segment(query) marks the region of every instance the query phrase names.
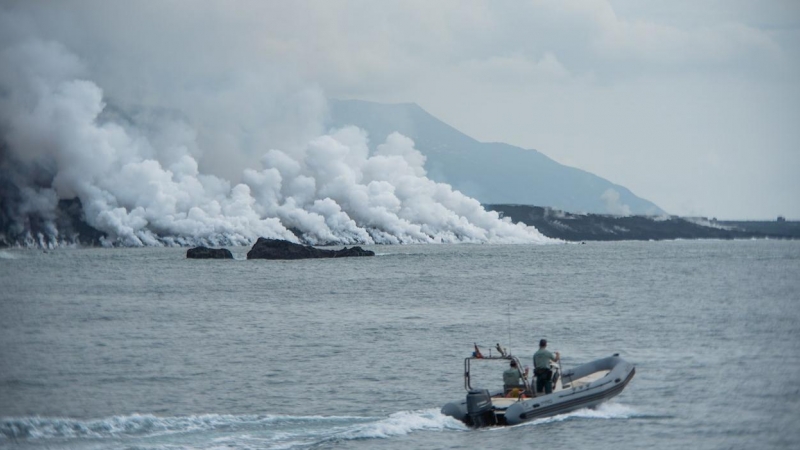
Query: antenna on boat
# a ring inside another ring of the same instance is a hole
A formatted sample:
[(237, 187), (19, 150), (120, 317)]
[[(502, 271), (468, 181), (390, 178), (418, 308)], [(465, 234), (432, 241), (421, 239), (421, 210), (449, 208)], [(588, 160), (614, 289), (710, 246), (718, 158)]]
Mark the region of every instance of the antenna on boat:
[(508, 334), (508, 348), (512, 348), (511, 343), (511, 311), (510, 302), (508, 302), (508, 328), (507, 326)]

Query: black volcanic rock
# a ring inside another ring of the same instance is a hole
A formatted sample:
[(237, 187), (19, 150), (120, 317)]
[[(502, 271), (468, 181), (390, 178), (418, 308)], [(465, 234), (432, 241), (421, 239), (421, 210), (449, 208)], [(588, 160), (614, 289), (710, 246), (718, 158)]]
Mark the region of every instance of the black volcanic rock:
[(297, 244), (282, 240), (259, 238), (252, 248), (247, 254), (247, 259), (293, 260), (298, 259), (321, 258), (353, 257), (360, 256), (374, 256), (375, 253), (357, 246), (348, 249), (347, 246), (341, 250), (330, 250), (318, 249), (314, 247)]
[(355, 246), (348, 249), (347, 246), (341, 250), (335, 251), (333, 257), (350, 257), (369, 256), (373, 256), (376, 254), (372, 251), (366, 250), (358, 246)]
[(526, 205), (483, 205), (488, 210), (494, 210), (515, 221), (536, 227), (544, 236), (569, 241), (600, 241), (645, 240), (702, 239), (739, 239), (762, 238), (797, 239), (800, 235), (800, 223), (787, 221), (781, 222), (721, 222), (704, 220), (696, 221), (674, 216), (616, 216), (593, 214), (575, 214), (549, 208)]
[(96, 246), (101, 244), (105, 234), (86, 223), (82, 204), (78, 198), (58, 200), (57, 206), (53, 211), (45, 213), (32, 209), (26, 208), (19, 187), (13, 184), (8, 171), (0, 168), (0, 248), (11, 246), (56, 246), (60, 244), (75, 244), (87, 246)]
[(228, 249), (222, 248), (217, 249), (209, 248), (202, 246), (192, 248), (187, 251), (187, 258), (194, 259), (233, 259), (232, 253)]

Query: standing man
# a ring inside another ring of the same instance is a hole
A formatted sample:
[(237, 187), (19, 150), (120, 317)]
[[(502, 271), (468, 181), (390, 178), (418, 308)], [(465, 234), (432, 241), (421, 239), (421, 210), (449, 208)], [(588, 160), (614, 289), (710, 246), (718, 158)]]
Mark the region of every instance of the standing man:
[(541, 393), (544, 390), (546, 394), (552, 393), (552, 371), (550, 368), (550, 362), (556, 362), (560, 360), (560, 355), (558, 351), (554, 354), (546, 349), (547, 343), (546, 339), (541, 339), (539, 345), (539, 349), (533, 354), (534, 374), (536, 377), (536, 390), (537, 394)]

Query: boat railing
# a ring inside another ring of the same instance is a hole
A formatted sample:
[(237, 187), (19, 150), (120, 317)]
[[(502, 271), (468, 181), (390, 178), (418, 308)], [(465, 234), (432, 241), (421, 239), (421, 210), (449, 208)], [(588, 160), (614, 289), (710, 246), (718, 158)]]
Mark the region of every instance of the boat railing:
[(468, 392), (474, 390), (471, 384), (471, 365), (472, 361), (505, 361), (509, 362), (514, 361), (518, 370), (526, 392), (532, 392), (532, 387), (528, 378), (522, 369), (522, 366), (518, 358), (509, 354), (498, 356), (471, 356), (464, 359), (464, 384), (465, 388)]

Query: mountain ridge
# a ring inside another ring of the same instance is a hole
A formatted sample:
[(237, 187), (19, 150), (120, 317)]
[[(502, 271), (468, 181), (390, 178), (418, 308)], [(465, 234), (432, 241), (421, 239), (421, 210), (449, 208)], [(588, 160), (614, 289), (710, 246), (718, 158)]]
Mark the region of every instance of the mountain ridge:
[(627, 188), (582, 169), (561, 164), (536, 149), (526, 149), (502, 142), (480, 142), (432, 115), (415, 103), (386, 104), (359, 100), (342, 100), (332, 99), (330, 103), (329, 127), (336, 128), (353, 124), (368, 132), (371, 143), (381, 143), (391, 133), (396, 131), (413, 139), (417, 149), (427, 157), (425, 167), (431, 179), (450, 184), (456, 189), (487, 204), (520, 204), (539, 205), (576, 213), (662, 215), (667, 213), (652, 202), (635, 195)]

